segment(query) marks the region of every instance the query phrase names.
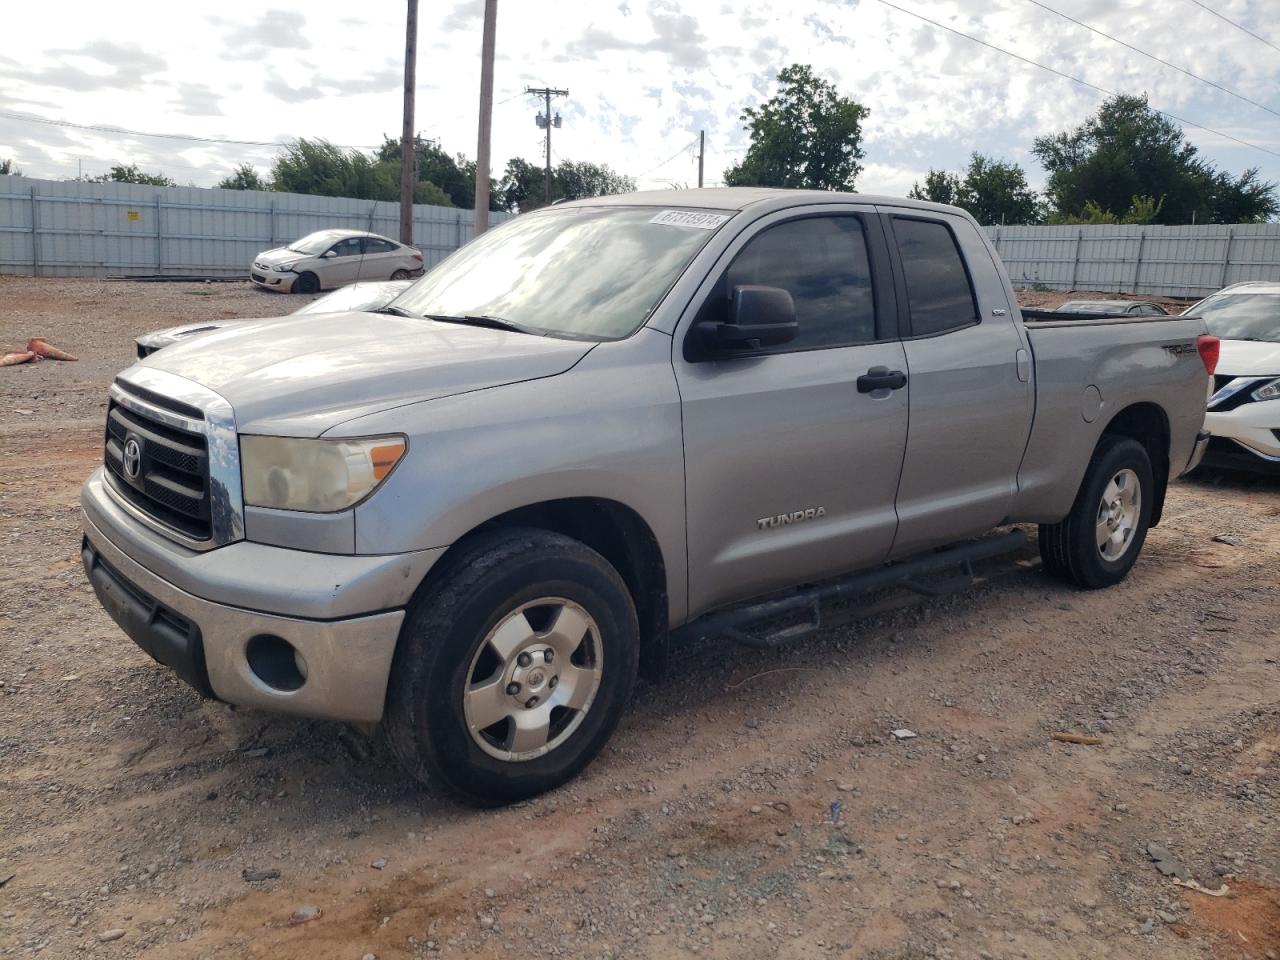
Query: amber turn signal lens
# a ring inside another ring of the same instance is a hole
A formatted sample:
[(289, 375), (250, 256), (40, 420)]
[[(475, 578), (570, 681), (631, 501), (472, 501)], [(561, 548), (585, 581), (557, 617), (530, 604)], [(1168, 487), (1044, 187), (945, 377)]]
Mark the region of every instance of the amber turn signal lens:
[(405, 442), (402, 440), (375, 447), (368, 452), (375, 480), (380, 481), (386, 477), (402, 456), (405, 450)]

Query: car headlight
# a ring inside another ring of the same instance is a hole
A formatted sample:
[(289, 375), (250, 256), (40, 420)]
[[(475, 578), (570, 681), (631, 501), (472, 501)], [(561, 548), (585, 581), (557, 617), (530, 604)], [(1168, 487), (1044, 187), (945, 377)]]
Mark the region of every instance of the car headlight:
[(291, 264), (277, 264), (272, 266), (271, 268), (273, 272), (292, 272), (294, 264), (290, 263)]
[(1280, 398), (1280, 378), (1276, 378), (1263, 386), (1253, 391), (1251, 395), (1256, 400), (1267, 400)]
[(240, 444), (244, 502), (248, 505), (288, 510), (328, 513), (347, 509), (367, 497), (391, 472), (407, 449), (404, 437), (387, 437), (343, 440), (309, 439), (243, 435)]

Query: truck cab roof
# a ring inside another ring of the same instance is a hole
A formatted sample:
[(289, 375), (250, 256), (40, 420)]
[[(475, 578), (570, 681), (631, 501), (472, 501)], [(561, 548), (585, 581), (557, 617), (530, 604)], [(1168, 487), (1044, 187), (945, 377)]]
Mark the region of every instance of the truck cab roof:
[(737, 211), (759, 208), (776, 209), (813, 204), (851, 204), (905, 207), (970, 217), (967, 211), (949, 205), (900, 197), (831, 191), (762, 187), (723, 187), (670, 190), (654, 190), (587, 198), (556, 205), (558, 209), (575, 206), (650, 206)]

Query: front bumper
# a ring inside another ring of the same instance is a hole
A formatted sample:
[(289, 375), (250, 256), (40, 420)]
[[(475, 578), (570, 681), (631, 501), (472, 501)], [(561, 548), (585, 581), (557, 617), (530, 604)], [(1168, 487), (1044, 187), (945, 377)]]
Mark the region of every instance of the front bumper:
[[(127, 515), (111, 498), (97, 472), (82, 488), (84, 538), (81, 556), (91, 583), (105, 610), (138, 645), (205, 695), (236, 705), (352, 722), (377, 722), (382, 716), (391, 664), (410, 595), (442, 550), (381, 557), (316, 554), (243, 541), (201, 553), (168, 542)], [(250, 643), (264, 637), (282, 641), (295, 651), (304, 676), (296, 688), (251, 663)]]
[[(1205, 462), (1227, 465), (1266, 470), (1280, 470), (1280, 399), (1247, 403), (1227, 412), (1208, 412), (1205, 419), (1205, 429), (1211, 433), (1215, 441), (1211, 446)], [(1232, 461), (1229, 465), (1224, 460)]]
[(290, 292), (297, 277), (297, 273), (289, 272), (283, 273), (261, 269), (256, 264), (250, 267), (249, 277), (254, 286), (278, 292)]

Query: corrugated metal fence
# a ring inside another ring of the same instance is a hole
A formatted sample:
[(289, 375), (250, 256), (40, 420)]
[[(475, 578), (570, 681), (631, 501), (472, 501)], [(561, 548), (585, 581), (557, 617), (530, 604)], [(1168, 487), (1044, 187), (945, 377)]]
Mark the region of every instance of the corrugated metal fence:
[(1280, 281), (1280, 224), (1241, 224), (1233, 225), (1161, 226), (1117, 225), (1059, 226), (992, 226), (987, 228), (1016, 286), (1041, 287), (1048, 289), (1103, 291), (1198, 298), (1232, 283), (1249, 280)]
[[(323, 228), (354, 228), (398, 237), (398, 207), (397, 203), (267, 192), (44, 180), (0, 175), (0, 273), (46, 276), (109, 276), (158, 275), (245, 276), (255, 254)], [(446, 207), (414, 205), (414, 243), (423, 253), (430, 267), (472, 237), (473, 211)], [(492, 213), (491, 223), (507, 219), (510, 214)]]
[[(368, 229), (394, 237), (398, 234), (398, 203), (265, 192), (42, 180), (0, 175), (0, 273), (54, 276), (161, 275), (243, 276), (256, 253), (326, 227)], [(1280, 224), (1169, 227), (1125, 225), (1073, 226), (987, 226), (1016, 286), (1198, 297), (1240, 280), (1280, 280)], [(471, 238), (473, 211), (417, 204), (414, 217), (414, 239), (430, 267)], [(510, 214), (493, 213), (493, 223), (509, 218)]]

